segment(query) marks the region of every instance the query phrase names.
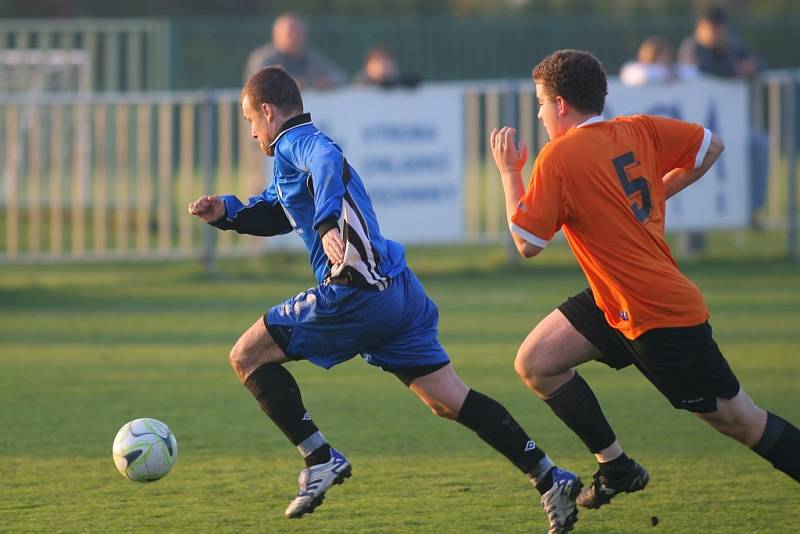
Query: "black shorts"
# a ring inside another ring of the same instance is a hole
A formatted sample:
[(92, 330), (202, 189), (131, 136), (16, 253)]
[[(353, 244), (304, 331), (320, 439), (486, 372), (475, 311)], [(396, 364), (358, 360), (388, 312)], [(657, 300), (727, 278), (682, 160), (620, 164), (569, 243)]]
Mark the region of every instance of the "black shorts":
[(448, 361), (429, 365), (409, 367), (400, 367), (396, 368), (384, 367), (382, 369), (387, 372), (394, 374), (405, 386), (409, 387), (414, 380), (420, 377), (429, 375), (451, 363)]
[(558, 308), (576, 329), (602, 353), (597, 360), (616, 369), (621, 369), (632, 364), (677, 408), (699, 413), (716, 412), (718, 398), (732, 399), (739, 391), (741, 386), (712, 337), (712, 329), (708, 322), (688, 327), (657, 328), (646, 332), (634, 340), (629, 340), (620, 332), (609, 325), (603, 313), (596, 304), (589, 288), (562, 303)]

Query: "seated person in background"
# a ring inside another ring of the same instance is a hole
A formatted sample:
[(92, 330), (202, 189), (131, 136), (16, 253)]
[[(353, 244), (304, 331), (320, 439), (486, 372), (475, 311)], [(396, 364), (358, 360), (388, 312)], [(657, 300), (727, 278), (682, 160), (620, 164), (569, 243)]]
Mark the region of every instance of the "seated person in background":
[(375, 46), (366, 55), (363, 67), (354, 77), (353, 84), (367, 86), (369, 85), (387, 88), (396, 87), (415, 87), (419, 82), (418, 77), (411, 75), (401, 75), (395, 56), (388, 48), (381, 46)]
[(307, 47), (307, 28), (305, 20), (294, 12), (285, 12), (276, 19), (272, 28), (272, 42), (253, 50), (248, 58), (245, 71), (245, 80), (268, 65), (280, 64), (295, 81), (300, 88), (329, 89), (346, 83), (346, 74), (344, 70), (318, 52)]
[(682, 65), (678, 66), (674, 64), (672, 51), (667, 43), (659, 37), (654, 36), (647, 39), (640, 45), (636, 61), (630, 61), (624, 64), (620, 73), (620, 79), (626, 85), (636, 86), (651, 83), (671, 82), (680, 79), (689, 79), (697, 76), (697, 68), (692, 65)]
[(685, 65), (695, 65), (701, 73), (715, 76), (731, 78), (753, 78), (760, 69), (759, 63), (732, 33), (729, 29), (727, 13), (723, 8), (716, 6), (709, 9), (698, 18), (693, 34), (686, 37), (680, 46), (678, 54), (679, 63)]

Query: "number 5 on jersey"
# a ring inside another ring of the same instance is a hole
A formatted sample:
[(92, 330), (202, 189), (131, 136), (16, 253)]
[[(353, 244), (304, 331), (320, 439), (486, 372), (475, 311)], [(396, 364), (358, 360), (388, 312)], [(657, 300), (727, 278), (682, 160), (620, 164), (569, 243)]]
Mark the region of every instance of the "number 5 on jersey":
[[(646, 178), (640, 176), (630, 180), (627, 173), (627, 167), (634, 166), (637, 162), (634, 153), (631, 151), (613, 159), (612, 161), (624, 192), (631, 202), (630, 207), (635, 216), (640, 222), (644, 222), (649, 218), (652, 208), (649, 183)], [(638, 192), (641, 194), (641, 205), (630, 198)]]

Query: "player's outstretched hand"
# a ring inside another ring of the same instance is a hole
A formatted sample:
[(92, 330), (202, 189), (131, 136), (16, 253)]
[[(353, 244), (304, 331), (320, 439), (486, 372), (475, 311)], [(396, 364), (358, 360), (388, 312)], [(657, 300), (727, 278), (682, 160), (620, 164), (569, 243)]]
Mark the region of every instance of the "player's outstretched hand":
[(493, 129), (490, 136), (490, 144), (493, 156), (501, 175), (520, 173), (527, 160), (527, 147), (524, 141), (520, 140), (517, 146), (515, 140), (516, 129), (509, 127), (498, 128)]
[(322, 241), (323, 249), (331, 263), (335, 265), (341, 263), (344, 259), (344, 247), (338, 228), (332, 228), (322, 236)]
[(206, 195), (199, 198), (195, 201), (188, 204), (187, 209), (190, 214), (197, 216), (206, 222), (212, 222), (216, 221), (225, 215), (225, 207), (221, 197), (214, 195)]

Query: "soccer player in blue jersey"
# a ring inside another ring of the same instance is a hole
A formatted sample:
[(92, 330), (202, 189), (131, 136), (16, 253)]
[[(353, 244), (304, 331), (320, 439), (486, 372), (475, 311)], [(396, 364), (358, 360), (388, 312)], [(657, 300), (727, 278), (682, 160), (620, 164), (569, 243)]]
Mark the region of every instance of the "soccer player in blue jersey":
[(201, 197), (187, 206), (190, 213), (221, 229), (262, 236), (284, 234), (294, 230), (304, 242), (318, 285), (270, 309), (241, 336), (230, 352), (229, 361), (242, 383), (255, 396), (261, 407), (304, 457), (306, 468), (301, 471), (299, 493), (284, 512), (287, 517), (296, 518), (314, 510), (332, 485), (342, 483), (351, 473), (351, 465), (344, 455), (330, 446), (305, 409), (298, 384), (283, 364), (293, 360), (305, 360), (327, 369), (360, 354), (369, 363), (394, 374), (438, 416), (458, 421), (511, 461), (537, 487), (553, 533), (568, 532), (577, 520), (575, 499), (581, 488), (580, 480), (570, 472), (555, 466), (501, 404), (469, 387), (458, 377), (437, 337), (438, 310), (405, 262), (403, 246), (381, 236), (377, 218), (361, 178), (346, 160), (339, 146), (317, 129), (304, 108), (297, 85), (283, 69), (273, 65), (256, 73), (246, 82), (241, 95), (241, 109), (264, 153), (274, 158), (274, 176), (268, 188), (245, 203), (231, 195)]

